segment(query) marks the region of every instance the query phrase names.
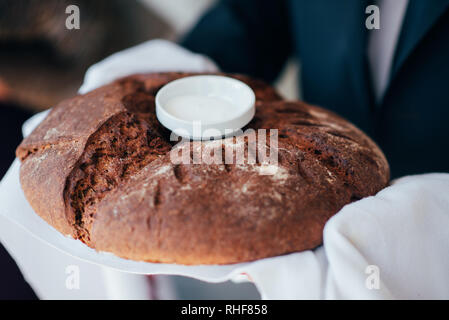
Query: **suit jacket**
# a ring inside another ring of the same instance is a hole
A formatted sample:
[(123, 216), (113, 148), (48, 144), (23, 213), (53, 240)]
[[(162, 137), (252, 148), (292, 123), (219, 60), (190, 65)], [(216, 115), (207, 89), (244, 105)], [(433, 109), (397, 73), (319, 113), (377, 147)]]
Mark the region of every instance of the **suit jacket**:
[(374, 1), (354, 0), (330, 1), (326, 0), (225, 0), (217, 3), (182, 40), (182, 45), (193, 51), (205, 54), (213, 58), (224, 71), (244, 73), (270, 81), (274, 80), (289, 57), (294, 56), (300, 60), (303, 98), (306, 102), (323, 106), (336, 112), (354, 123), (371, 136), (384, 151), (391, 166), (392, 177), (427, 172), (449, 172), (449, 0), (410, 0), (394, 55), (388, 86), (381, 100), (376, 102), (374, 98), (367, 61), (367, 39), (370, 31), (365, 26), (366, 15), (365, 8)]

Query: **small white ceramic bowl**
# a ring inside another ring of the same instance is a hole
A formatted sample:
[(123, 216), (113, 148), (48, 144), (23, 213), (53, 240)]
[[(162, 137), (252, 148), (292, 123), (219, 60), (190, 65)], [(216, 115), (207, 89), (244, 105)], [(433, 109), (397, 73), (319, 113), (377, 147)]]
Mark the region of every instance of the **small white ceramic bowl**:
[(255, 95), (252, 89), (244, 83), (233, 78), (213, 75), (198, 75), (175, 80), (167, 84), (158, 91), (155, 100), (157, 117), (161, 124), (179, 136), (190, 138), (196, 140), (215, 139), (230, 135), (250, 122), (255, 113)]

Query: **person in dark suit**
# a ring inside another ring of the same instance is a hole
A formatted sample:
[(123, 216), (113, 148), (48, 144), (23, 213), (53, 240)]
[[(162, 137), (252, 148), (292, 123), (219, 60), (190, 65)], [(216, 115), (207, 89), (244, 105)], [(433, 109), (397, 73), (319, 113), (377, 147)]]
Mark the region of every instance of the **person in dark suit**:
[[(319, 105), (332, 110), (351, 121), (371, 136), (384, 151), (390, 164), (392, 177), (429, 172), (449, 172), (449, 0), (385, 0), (375, 1), (353, 0), (332, 1), (324, 0), (287, 0), (283, 1), (261, 0), (223, 0), (216, 4), (181, 41), (181, 45), (195, 52), (205, 54), (214, 60), (224, 72), (245, 73), (271, 82), (275, 79), (290, 56), (296, 57), (300, 60), (303, 98), (306, 102)], [(367, 5), (378, 5), (380, 17), (380, 29), (367, 30)]]

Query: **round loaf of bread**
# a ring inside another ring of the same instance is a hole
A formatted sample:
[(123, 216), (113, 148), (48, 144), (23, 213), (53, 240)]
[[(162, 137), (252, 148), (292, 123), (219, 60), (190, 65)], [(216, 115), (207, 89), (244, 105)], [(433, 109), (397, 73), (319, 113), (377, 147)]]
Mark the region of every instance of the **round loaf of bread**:
[[(96, 250), (109, 252), (121, 257), (141, 261), (187, 264), (227, 264), (247, 261), (315, 248), (322, 243), (322, 233), (326, 221), (348, 203), (375, 194), (389, 183), (389, 166), (383, 154), (376, 144), (355, 126), (330, 111), (300, 102), (285, 101), (267, 84), (239, 75), (230, 75), (247, 83), (256, 92), (256, 115), (244, 130), (244, 135), (253, 129), (257, 142), (276, 155), (277, 163), (268, 163), (259, 156), (251, 158), (251, 139), (235, 137), (212, 141), (171, 141), (169, 132), (159, 124), (155, 115), (154, 97), (158, 89), (169, 81), (192, 74), (182, 73), (155, 73), (129, 76), (82, 95), (64, 101), (54, 107), (46, 118), (18, 147), (17, 154), (21, 161), (20, 179), (25, 195), (35, 212), (58, 231), (81, 241)], [(187, 150), (192, 161), (178, 163), (171, 157), (173, 150)], [(194, 161), (198, 150), (211, 150), (216, 162)], [(243, 155), (243, 161), (228, 159), (229, 155)]]

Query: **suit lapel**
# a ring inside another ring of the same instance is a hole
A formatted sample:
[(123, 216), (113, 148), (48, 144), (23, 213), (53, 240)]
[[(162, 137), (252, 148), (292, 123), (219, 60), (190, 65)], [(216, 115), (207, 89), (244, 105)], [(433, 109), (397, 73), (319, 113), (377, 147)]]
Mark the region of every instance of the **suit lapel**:
[(409, 0), (409, 4), (406, 13), (397, 45), (390, 75), (390, 81), (392, 80), (403, 65), (407, 58), (430, 29), (449, 6), (449, 0)]

